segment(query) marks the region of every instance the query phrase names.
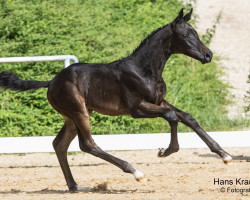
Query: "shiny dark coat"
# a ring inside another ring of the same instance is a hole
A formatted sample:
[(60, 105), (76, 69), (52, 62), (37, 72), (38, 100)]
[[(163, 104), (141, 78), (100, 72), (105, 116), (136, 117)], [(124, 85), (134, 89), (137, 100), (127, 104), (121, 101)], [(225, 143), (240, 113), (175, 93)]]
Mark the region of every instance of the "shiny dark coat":
[(77, 63), (63, 70), (51, 81), (46, 82), (30, 81), (23, 81), (13, 74), (9, 72), (2, 72), (0, 75), (0, 86), (18, 90), (37, 89), (41, 87), (48, 87), (48, 99), (51, 104), (65, 119), (65, 124), (54, 141), (53, 144), (55, 150), (68, 186), (71, 191), (78, 190), (79, 188), (72, 176), (67, 160), (67, 150), (70, 143), (78, 133), (80, 146), (81, 150), (106, 160), (121, 168), (124, 172), (135, 173), (136, 169), (128, 163), (102, 151), (95, 143), (92, 138), (89, 122), (91, 112), (94, 111), (107, 115), (115, 116), (124, 115), (129, 115), (135, 118), (150, 118), (161, 117), (167, 120), (171, 127), (171, 141), (168, 149), (160, 149), (158, 156), (165, 157), (179, 150), (179, 146), (177, 136), (177, 123), (181, 122), (195, 131), (208, 146), (211, 150), (221, 156), (225, 162), (231, 162), (230, 156), (201, 128), (197, 122), (191, 115), (176, 108), (167, 102), (164, 98), (166, 94), (166, 85), (162, 77), (162, 73), (166, 62), (172, 54), (181, 53), (194, 58), (200, 61), (204, 64), (210, 62), (212, 58), (212, 53), (200, 40), (197, 33), (192, 26), (187, 23), (192, 15), (192, 9), (187, 15), (183, 16), (183, 8), (174, 21), (154, 31), (145, 39), (141, 43), (137, 49), (129, 56), (123, 59), (106, 64)]

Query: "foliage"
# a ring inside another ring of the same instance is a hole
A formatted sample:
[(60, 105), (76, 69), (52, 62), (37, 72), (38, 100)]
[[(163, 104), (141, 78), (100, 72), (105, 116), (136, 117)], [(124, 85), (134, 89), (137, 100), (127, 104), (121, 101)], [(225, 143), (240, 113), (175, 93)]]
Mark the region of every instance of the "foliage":
[[(100, 63), (107, 63), (128, 56), (151, 31), (173, 20), (183, 6), (180, 2), (173, 0), (149, 0), (104, 0), (100, 1), (86, 0), (49, 0), (45, 1), (33, 0), (6, 0), (0, 2), (0, 47), (1, 57), (42, 55), (55, 55), (72, 54), (77, 56), (81, 62)], [(174, 56), (168, 61), (163, 75), (169, 88), (166, 99), (172, 104), (193, 114), (206, 130), (216, 130), (223, 129), (226, 117), (223, 107), (226, 103), (225, 96), (228, 88), (218, 80), (219, 73), (215, 63), (204, 65), (185, 56)], [(0, 136), (26, 136), (55, 135), (63, 125), (63, 119), (49, 104), (46, 98), (46, 89), (41, 89), (36, 91), (22, 92), (0, 90)], [(94, 134), (138, 133), (149, 132), (167, 132), (169, 128), (163, 119), (145, 119), (135, 120), (130, 117), (109, 117), (93, 112), (91, 119), (91, 127)], [(25, 80), (50, 80), (64, 67), (62, 62), (42, 62), (36, 63), (0, 64), (0, 71), (12, 71)], [(180, 131), (189, 131), (186, 127), (180, 125)]]
[[(244, 100), (246, 105), (245, 108), (246, 116), (247, 114), (250, 118), (250, 86), (249, 88), (246, 95), (245, 96)], [(250, 84), (250, 74), (248, 75), (248, 79), (247, 83)]]

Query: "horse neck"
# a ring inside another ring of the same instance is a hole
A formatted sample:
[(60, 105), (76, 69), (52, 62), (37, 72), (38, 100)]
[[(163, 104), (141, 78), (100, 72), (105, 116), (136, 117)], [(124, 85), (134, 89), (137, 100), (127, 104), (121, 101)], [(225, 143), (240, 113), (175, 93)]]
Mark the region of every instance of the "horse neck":
[(136, 49), (134, 53), (131, 55), (136, 64), (137, 67), (141, 69), (147, 74), (152, 76), (156, 75), (157, 77), (161, 76), (162, 73), (165, 66), (165, 64), (169, 58), (171, 54), (170, 48), (171, 50), (172, 32), (170, 26), (167, 25), (163, 27), (149, 38), (147, 38), (143, 41), (143, 45), (140, 45), (138, 49)]

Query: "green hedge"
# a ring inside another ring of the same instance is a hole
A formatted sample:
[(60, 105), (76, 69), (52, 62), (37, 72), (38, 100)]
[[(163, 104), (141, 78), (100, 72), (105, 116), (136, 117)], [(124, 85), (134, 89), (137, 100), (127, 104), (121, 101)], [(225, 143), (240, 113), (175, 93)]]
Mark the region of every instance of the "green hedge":
[[(173, 0), (148, 1), (144, 0), (103, 0), (99, 1), (87, 0), (49, 0), (45, 1), (35, 0), (6, 0), (0, 2), (0, 47), (1, 57), (18, 56), (58, 55), (69, 54), (76, 55), (81, 62), (104, 63), (113, 61), (129, 55), (150, 32), (159, 27), (172, 21), (183, 6), (180, 2)], [(167, 64), (163, 75), (167, 83), (168, 91), (166, 99), (176, 106), (193, 114), (206, 130), (216, 130), (226, 118), (222, 108), (225, 103), (226, 86), (218, 80), (218, 70), (214, 63), (203, 65), (192, 59), (180, 55), (171, 57)], [(36, 91), (22, 92), (0, 90), (0, 136), (26, 136), (55, 135), (63, 125), (63, 118), (52, 109), (46, 98), (46, 89), (41, 89)], [(130, 117), (111, 117), (93, 113), (91, 119), (92, 134), (142, 133), (149, 132), (167, 132), (169, 128), (163, 119), (145, 119), (135, 120)], [(51, 80), (64, 66), (62, 62), (37, 62), (39, 63), (0, 64), (0, 71), (12, 71), (25, 80)], [(183, 126), (179, 126), (181, 131), (190, 130)]]

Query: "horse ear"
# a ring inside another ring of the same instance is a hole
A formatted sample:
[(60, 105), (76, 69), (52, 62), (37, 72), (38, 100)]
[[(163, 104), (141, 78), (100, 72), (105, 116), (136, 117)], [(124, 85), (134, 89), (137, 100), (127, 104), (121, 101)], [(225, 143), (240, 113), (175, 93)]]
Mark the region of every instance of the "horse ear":
[(192, 7), (190, 11), (190, 12), (183, 17), (183, 20), (186, 22), (190, 20), (191, 18), (192, 13), (193, 9)]
[(175, 25), (182, 20), (183, 16), (183, 8), (182, 8), (179, 13), (177, 17), (175, 18), (171, 24), (171, 27), (173, 31), (175, 26)]
[(173, 22), (177, 23), (177, 22), (181, 21), (181, 20), (183, 17), (183, 8), (182, 8), (179, 13), (177, 17), (175, 18)]

